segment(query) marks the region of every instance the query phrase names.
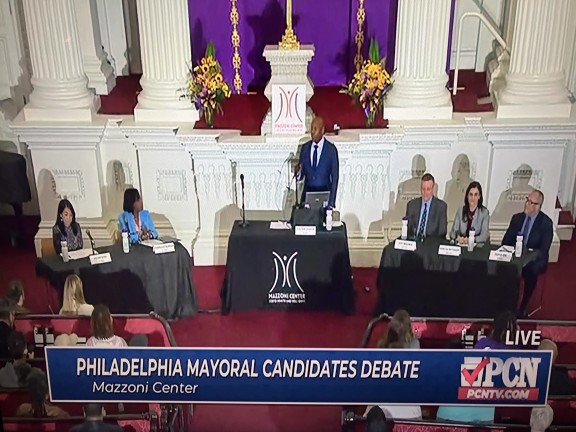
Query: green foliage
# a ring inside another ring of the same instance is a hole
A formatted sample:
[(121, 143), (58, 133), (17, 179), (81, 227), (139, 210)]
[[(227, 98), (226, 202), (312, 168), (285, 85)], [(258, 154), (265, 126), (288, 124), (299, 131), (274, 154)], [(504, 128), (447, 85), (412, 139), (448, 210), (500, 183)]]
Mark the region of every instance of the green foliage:
[(370, 43), (369, 52), (369, 57), (370, 61), (374, 63), (378, 63), (381, 61), (378, 43), (377, 42), (375, 38), (372, 38)]
[(215, 56), (215, 50), (213, 42), (209, 42), (206, 48), (205, 56), (214, 58)]

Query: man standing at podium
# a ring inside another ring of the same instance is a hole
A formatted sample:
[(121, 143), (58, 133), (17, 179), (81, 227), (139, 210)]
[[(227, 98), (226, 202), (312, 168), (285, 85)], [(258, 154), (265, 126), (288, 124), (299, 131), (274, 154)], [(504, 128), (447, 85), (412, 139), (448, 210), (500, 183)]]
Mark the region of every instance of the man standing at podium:
[(320, 117), (315, 117), (312, 122), (311, 127), (311, 140), (303, 145), (300, 155), (298, 167), (299, 172), (298, 176), (299, 180), (304, 179), (303, 199), (305, 199), (307, 192), (322, 192), (329, 191), (330, 195), (328, 203), (328, 208), (334, 208), (335, 204), (338, 185), (339, 173), (339, 165), (338, 152), (336, 146), (324, 138), (325, 131), (324, 120)]

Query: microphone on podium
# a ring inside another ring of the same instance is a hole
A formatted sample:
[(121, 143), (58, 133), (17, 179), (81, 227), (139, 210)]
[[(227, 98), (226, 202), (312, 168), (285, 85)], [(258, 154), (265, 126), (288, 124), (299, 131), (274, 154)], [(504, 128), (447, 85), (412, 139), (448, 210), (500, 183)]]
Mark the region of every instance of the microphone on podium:
[(242, 220), (241, 227), (245, 228), (249, 225), (246, 221), (245, 208), (245, 192), (244, 194), (245, 189), (244, 178), (244, 174), (240, 174), (241, 187), (242, 197)]

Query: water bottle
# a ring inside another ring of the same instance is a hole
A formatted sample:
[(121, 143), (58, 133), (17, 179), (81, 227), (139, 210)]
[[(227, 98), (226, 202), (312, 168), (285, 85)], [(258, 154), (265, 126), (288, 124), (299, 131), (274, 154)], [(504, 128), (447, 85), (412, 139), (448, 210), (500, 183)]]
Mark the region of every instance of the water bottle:
[(61, 241), (61, 249), (62, 257), (64, 262), (69, 262), (70, 259), (69, 254), (67, 242), (68, 241), (65, 240)]
[(468, 252), (472, 252), (474, 248), (475, 244), (475, 229), (473, 228), (471, 228), (469, 232), (468, 239)]
[(330, 209), (329, 208), (326, 212), (326, 229), (327, 231), (331, 231), (332, 230), (333, 220), (333, 211)]
[(520, 231), (517, 235), (516, 239), (515, 252), (515, 257), (519, 258), (522, 254), (523, 244), (523, 236), (521, 232)]
[(129, 253), (130, 249), (128, 234), (127, 232), (122, 232), (122, 242), (123, 252), (125, 253)]
[(408, 237), (408, 218), (405, 216), (404, 218), (403, 216), (402, 223), (401, 238), (402, 240), (406, 240)]

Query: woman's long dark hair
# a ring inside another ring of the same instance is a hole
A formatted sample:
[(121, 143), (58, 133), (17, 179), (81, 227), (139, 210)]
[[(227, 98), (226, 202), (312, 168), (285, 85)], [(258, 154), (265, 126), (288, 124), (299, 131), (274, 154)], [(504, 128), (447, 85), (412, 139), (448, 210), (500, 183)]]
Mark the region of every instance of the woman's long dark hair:
[(490, 338), (495, 341), (500, 343), (504, 343), (506, 339), (506, 335), (509, 331), (512, 341), (515, 339), (515, 335), (518, 329), (516, 314), (510, 311), (506, 311), (498, 314), (494, 319), (493, 323), (493, 327)]
[(479, 194), (479, 198), (477, 208), (482, 209), (484, 208), (483, 203), (483, 193), (482, 188), (480, 183), (476, 181), (472, 181), (468, 186), (465, 193), (464, 200), (464, 204), (462, 216), (465, 221), (470, 210), (469, 206), (468, 195), (471, 190), (475, 188), (478, 189)]
[(76, 216), (74, 208), (70, 201), (67, 199), (61, 199), (58, 205), (57, 215), (56, 219), (57, 221), (57, 225), (61, 233), (64, 234), (65, 232), (65, 228), (64, 223), (61, 217), (62, 212), (67, 208), (69, 209), (72, 214), (72, 220), (71, 227), (74, 235), (78, 235), (78, 226), (76, 220)]
[(46, 375), (42, 371), (35, 369), (28, 374), (28, 389), (32, 410), (33, 417), (39, 418), (43, 417), (47, 417), (45, 403), (48, 392), (48, 381)]
[(124, 195), (123, 210), (126, 212), (133, 213), (134, 211), (134, 203), (140, 199), (140, 194), (138, 190), (134, 188), (129, 188), (125, 190)]

